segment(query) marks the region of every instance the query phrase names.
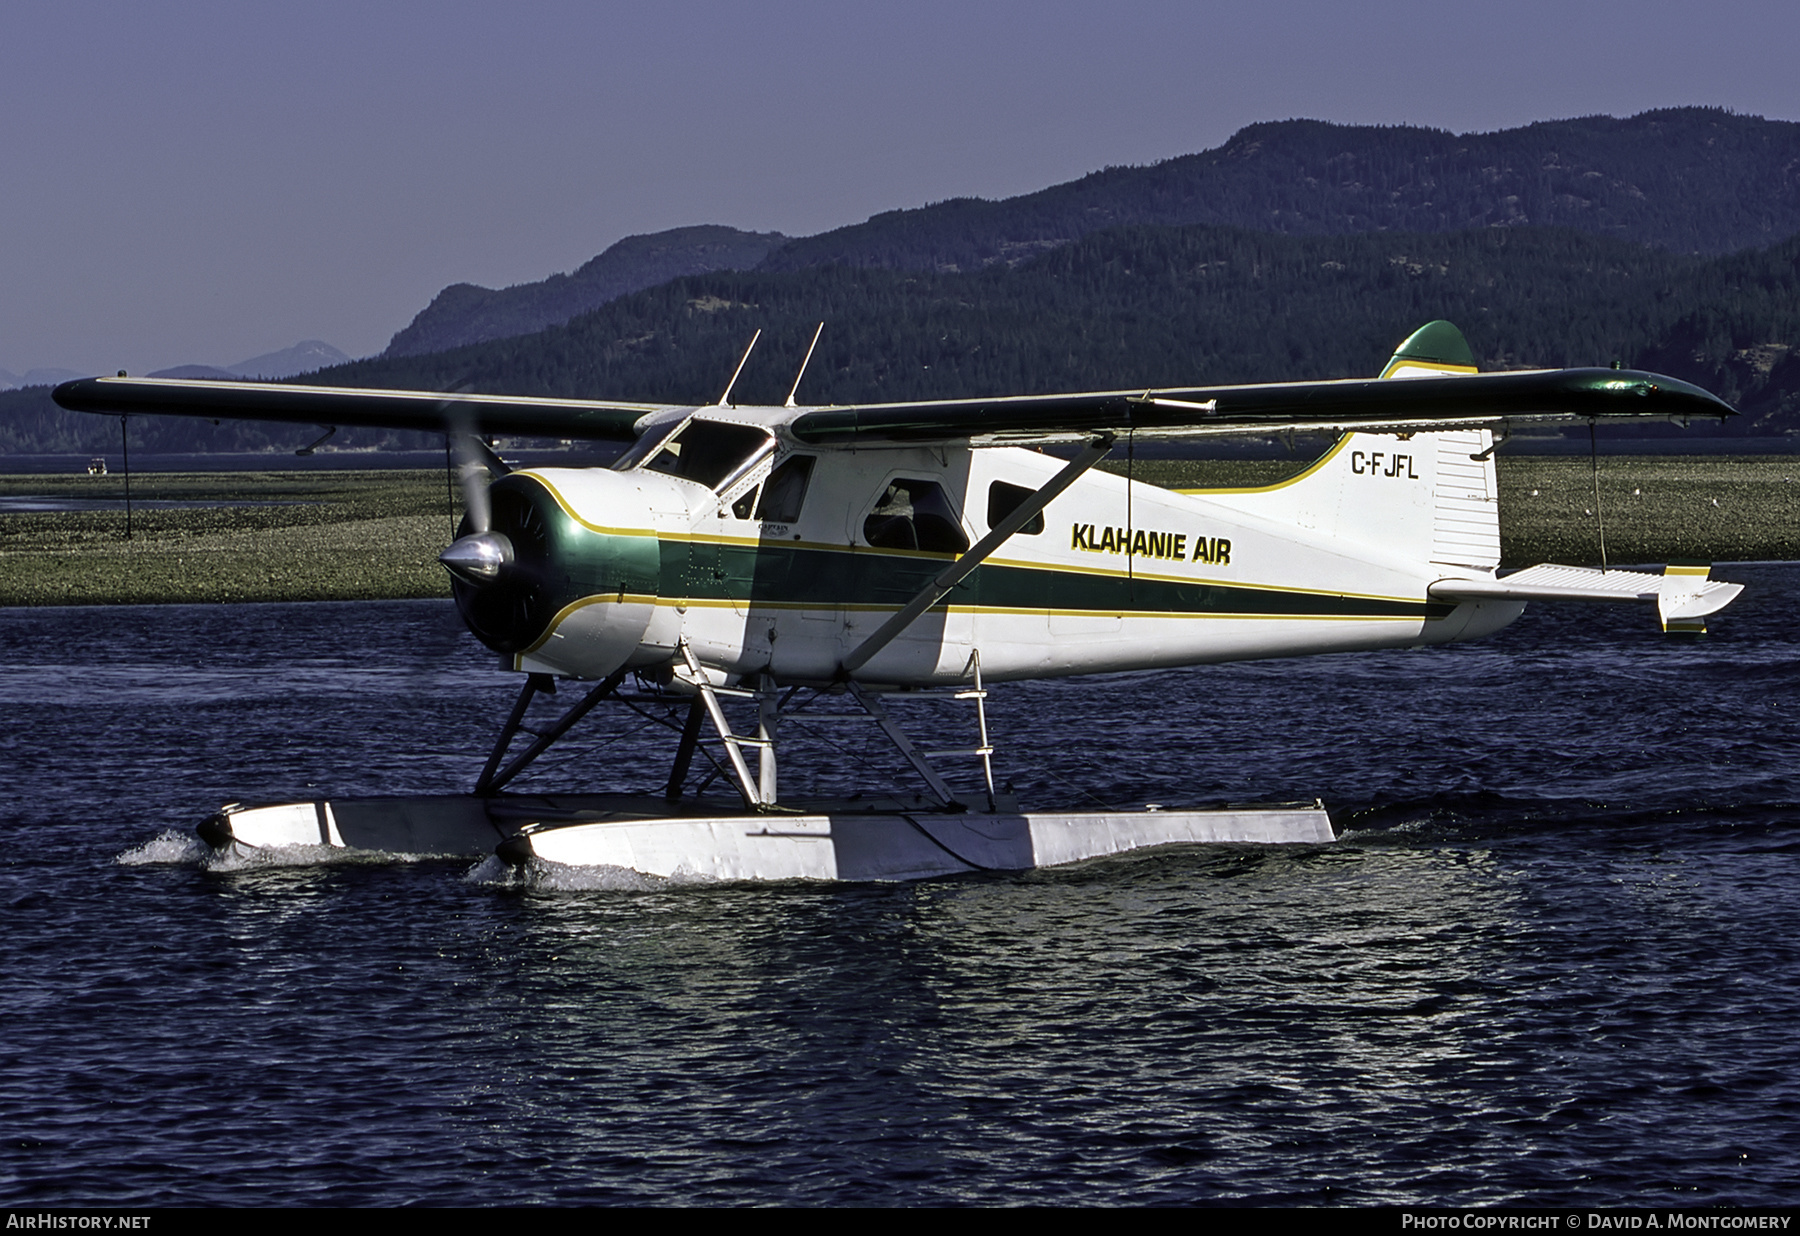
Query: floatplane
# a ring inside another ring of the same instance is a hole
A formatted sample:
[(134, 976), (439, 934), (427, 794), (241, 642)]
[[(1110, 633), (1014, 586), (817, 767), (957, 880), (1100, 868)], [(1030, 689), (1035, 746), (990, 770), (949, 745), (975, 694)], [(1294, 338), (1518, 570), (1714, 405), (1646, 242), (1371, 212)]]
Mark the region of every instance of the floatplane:
[[(1323, 843), (1335, 838), (1323, 803), (1073, 812), (1025, 811), (995, 782), (986, 690), (993, 682), (1443, 643), (1486, 636), (1515, 620), (1530, 600), (1653, 601), (1666, 631), (1694, 632), (1741, 591), (1703, 567), (1672, 565), (1661, 573), (1540, 565), (1501, 576), (1495, 447), (1517, 425), (1724, 418), (1734, 410), (1697, 386), (1646, 372), (1603, 368), (1481, 373), (1457, 328), (1435, 321), (1405, 340), (1376, 379), (830, 406), (796, 404), (805, 361), (783, 406), (739, 406), (730, 400), (743, 360), (715, 404), (687, 406), (217, 381), (98, 378), (64, 383), (54, 394), (64, 408), (104, 414), (169, 414), (444, 432), (464, 477), (466, 517), (442, 558), (463, 621), (523, 684), (471, 794), (226, 806), (200, 827), (212, 846), (305, 846), (530, 859), (696, 877), (906, 879), (985, 869), (1023, 870), (1178, 842)], [(530, 795), (505, 787), (595, 708), (606, 701), (671, 704), (679, 736), (663, 792)], [(1147, 442), (1298, 431), (1335, 433), (1335, 445), (1291, 480), (1249, 488), (1169, 491), (1094, 468), (1106, 456)], [(857, 725), (884, 736), (918, 775), (919, 793), (842, 802), (790, 802), (780, 794), (777, 757), (782, 733)], [(629, 443), (610, 468), (509, 468), (487, 445), (496, 434)], [(935, 691), (971, 708), (971, 741), (948, 751), (923, 749), (896, 719), (896, 700)], [(697, 753), (734, 795), (723, 802), (688, 792)], [(952, 788), (940, 761), (967, 758), (971, 791)], [(563, 709), (552, 698), (560, 681), (581, 696)]]

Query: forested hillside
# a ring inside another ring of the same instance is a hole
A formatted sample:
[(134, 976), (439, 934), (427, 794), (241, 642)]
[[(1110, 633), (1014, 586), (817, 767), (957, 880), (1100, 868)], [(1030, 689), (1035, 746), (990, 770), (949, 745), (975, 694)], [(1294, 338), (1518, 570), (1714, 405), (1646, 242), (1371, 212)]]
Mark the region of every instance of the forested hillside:
[(1216, 224), (1297, 236), (1387, 231), (1443, 232), (1482, 227), (1567, 227), (1685, 253), (1719, 254), (1772, 243), (1800, 231), (1800, 125), (1701, 107), (1649, 112), (1622, 120), (1603, 116), (1545, 122), (1497, 133), (1460, 135), (1423, 128), (1338, 125), (1304, 119), (1251, 125), (1216, 149), (1144, 167), (1111, 168), (1071, 182), (1002, 201), (963, 199), (878, 215), (863, 223), (791, 242), (769, 255), (764, 270), (794, 270), (833, 263), (913, 270), (971, 270), (1021, 260), (1093, 232), (1128, 225)]
[(1108, 227), (1205, 223), (1302, 236), (1356, 232), (1454, 232), (1476, 227), (1569, 227), (1687, 254), (1723, 254), (1800, 233), (1800, 125), (1706, 108), (1680, 108), (1617, 120), (1603, 115), (1481, 134), (1292, 120), (1249, 126), (1219, 148), (1145, 167), (1116, 167), (1000, 203), (969, 198), (886, 214), (782, 246), (763, 263), (764, 270), (792, 270), (835, 263), (912, 270), (969, 270), (1015, 261)]
[[(1126, 228), (1094, 235), (1017, 267), (962, 274), (931, 274), (839, 267), (782, 273), (723, 273), (672, 281), (533, 337), (498, 341), (427, 357), (373, 360), (331, 371), (331, 381), (430, 387), (468, 379), (481, 387), (642, 399), (701, 400), (715, 398), (750, 332), (761, 326), (769, 336), (738, 388), (745, 402), (780, 399), (814, 321), (828, 325), (802, 394), (812, 400), (836, 402), (1177, 384), (1335, 377), (1373, 373), (1410, 329), (1436, 316), (1458, 321), (1489, 368), (1631, 360), (1697, 304), (1687, 291), (1717, 259), (1696, 259), (1560, 230), (1299, 238), (1220, 228)], [(1736, 275), (1765, 274), (1763, 263), (1739, 260)]]
[(1092, 233), (1127, 226), (1221, 225), (1293, 235), (1460, 231), (1481, 227), (1567, 227), (1683, 253), (1717, 254), (1770, 244), (1800, 230), (1800, 125), (1692, 107), (1620, 119), (1602, 116), (1549, 122), (1488, 134), (1459, 135), (1411, 127), (1348, 126), (1300, 120), (1251, 125), (1216, 149), (1143, 167), (1113, 168), (1037, 192), (999, 201), (960, 199), (918, 209), (887, 212), (855, 225), (797, 240), (721, 227), (691, 227), (624, 239), (573, 273), (499, 290), (458, 283), (447, 288), (391, 341), (385, 356), (417, 355), (543, 329), (670, 278), (725, 270), (795, 271), (832, 264), (949, 273), (1020, 263)]
[(1558, 229), (1300, 238), (1207, 227), (1126, 229), (1094, 235), (1016, 268), (934, 275), (839, 267), (782, 274), (720, 274), (675, 281), (533, 337), (500, 341), (409, 362), (370, 361), (331, 372), (331, 381), (434, 387), (471, 379), (484, 389), (693, 401), (715, 399), (743, 343), (758, 326), (768, 334), (737, 392), (746, 402), (780, 401), (814, 321), (828, 324), (801, 395), (822, 402), (1372, 375), (1410, 329), (1439, 316), (1461, 325), (1486, 369), (1626, 363), (1700, 381), (1747, 412), (1747, 429), (1800, 429), (1800, 237), (1757, 252), (1701, 260)]
[[(1615, 360), (1699, 382), (1746, 413), (1733, 432), (1800, 433), (1800, 125), (1699, 108), (1552, 122), (1482, 136), (1294, 121), (1250, 126), (1219, 149), (1144, 168), (1113, 169), (1006, 202), (960, 201), (891, 214), (800, 241), (721, 228), (690, 228), (622, 241), (574, 274), (500, 291), (449, 287), (380, 357), (321, 372), (317, 382), (439, 389), (464, 384), (486, 390), (677, 402), (715, 399), (752, 331), (767, 332), (736, 393), (745, 401), (780, 401), (815, 322), (828, 324), (800, 398), (823, 403), (1373, 374), (1399, 339), (1433, 317), (1458, 322), (1486, 368), (1605, 364)], [(0, 393), (0, 452), (115, 449), (118, 424), (60, 412), (41, 388)], [(291, 449), (317, 436), (311, 429), (165, 420), (133, 425), (144, 449)], [(345, 432), (332, 445), (426, 445), (423, 436)]]
[[(834, 402), (1372, 375), (1411, 329), (1439, 316), (1460, 324), (1485, 368), (1625, 364), (1696, 380), (1745, 411), (1743, 430), (1800, 431), (1800, 236), (1766, 249), (1722, 258), (1684, 256), (1562, 229), (1485, 229), (1449, 234), (1294, 237), (1213, 227), (1139, 228), (1098, 233), (1021, 265), (964, 274), (931, 274), (839, 267), (783, 273), (719, 273), (675, 280), (542, 332), (419, 357), (371, 359), (316, 375), (326, 383), (441, 389), (466, 382), (481, 390), (678, 402), (715, 400), (752, 331), (766, 333), (735, 394), (745, 402), (780, 402), (816, 321), (828, 324), (800, 395), (805, 401)], [(3, 446), (106, 440), (89, 418), (55, 412), (40, 389), (1, 394)], [(186, 450), (209, 425), (171, 421), (134, 428), (146, 444)], [(242, 448), (257, 438), (298, 445), (309, 435), (303, 427), (227, 426), (230, 441)]]

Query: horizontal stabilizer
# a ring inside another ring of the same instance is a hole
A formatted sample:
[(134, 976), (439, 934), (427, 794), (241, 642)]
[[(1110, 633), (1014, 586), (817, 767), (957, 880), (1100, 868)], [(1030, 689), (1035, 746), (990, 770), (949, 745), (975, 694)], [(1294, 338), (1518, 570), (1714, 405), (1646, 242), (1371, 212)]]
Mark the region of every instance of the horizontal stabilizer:
[(1704, 633), (1704, 617), (1726, 607), (1741, 593), (1743, 585), (1709, 580), (1710, 566), (1671, 565), (1664, 574), (1541, 564), (1501, 578), (1442, 579), (1430, 585), (1429, 595), (1436, 599), (1458, 601), (1493, 600), (1656, 601), (1665, 632)]

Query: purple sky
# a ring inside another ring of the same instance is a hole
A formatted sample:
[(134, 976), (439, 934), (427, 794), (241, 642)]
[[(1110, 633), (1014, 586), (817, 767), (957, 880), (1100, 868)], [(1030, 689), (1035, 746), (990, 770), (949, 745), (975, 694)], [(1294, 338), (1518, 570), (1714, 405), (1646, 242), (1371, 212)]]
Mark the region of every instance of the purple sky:
[(508, 285), (571, 269), (624, 235), (707, 221), (800, 235), (952, 196), (1000, 197), (1032, 190), (1108, 165), (1145, 163), (1214, 146), (1248, 122), (1296, 117), (1481, 131), (1576, 115), (1699, 103), (1799, 120), (1800, 5), (1791, 0), (1516, 0), (1503, 4), (1301, 2), (1075, 3), (663, 3), (150, 3), (8, 0), (0, 14), (7, 63), (0, 77), (0, 367), (139, 372), (180, 363), (229, 364), (312, 337), (371, 355), (446, 283)]

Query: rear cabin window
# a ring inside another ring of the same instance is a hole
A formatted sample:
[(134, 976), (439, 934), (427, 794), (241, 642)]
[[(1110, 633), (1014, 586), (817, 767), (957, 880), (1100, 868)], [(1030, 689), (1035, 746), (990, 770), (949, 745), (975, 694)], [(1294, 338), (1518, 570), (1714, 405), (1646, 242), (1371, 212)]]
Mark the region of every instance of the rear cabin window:
[(682, 478), (715, 489), (741, 471), (760, 454), (773, 447), (773, 437), (765, 430), (757, 427), (694, 419), (661, 444), (661, 449), (649, 452), (644, 468)]
[[(990, 531), (1034, 494), (1034, 490), (1000, 481), (994, 481), (989, 487), (987, 518)], [(1034, 535), (1042, 533), (1045, 527), (1044, 515), (1041, 510), (1018, 530), (1019, 534)]]
[(969, 548), (954, 508), (937, 482), (923, 479), (895, 478), (887, 483), (884, 493), (864, 522), (863, 535), (869, 545), (881, 548), (951, 553), (963, 553)]

